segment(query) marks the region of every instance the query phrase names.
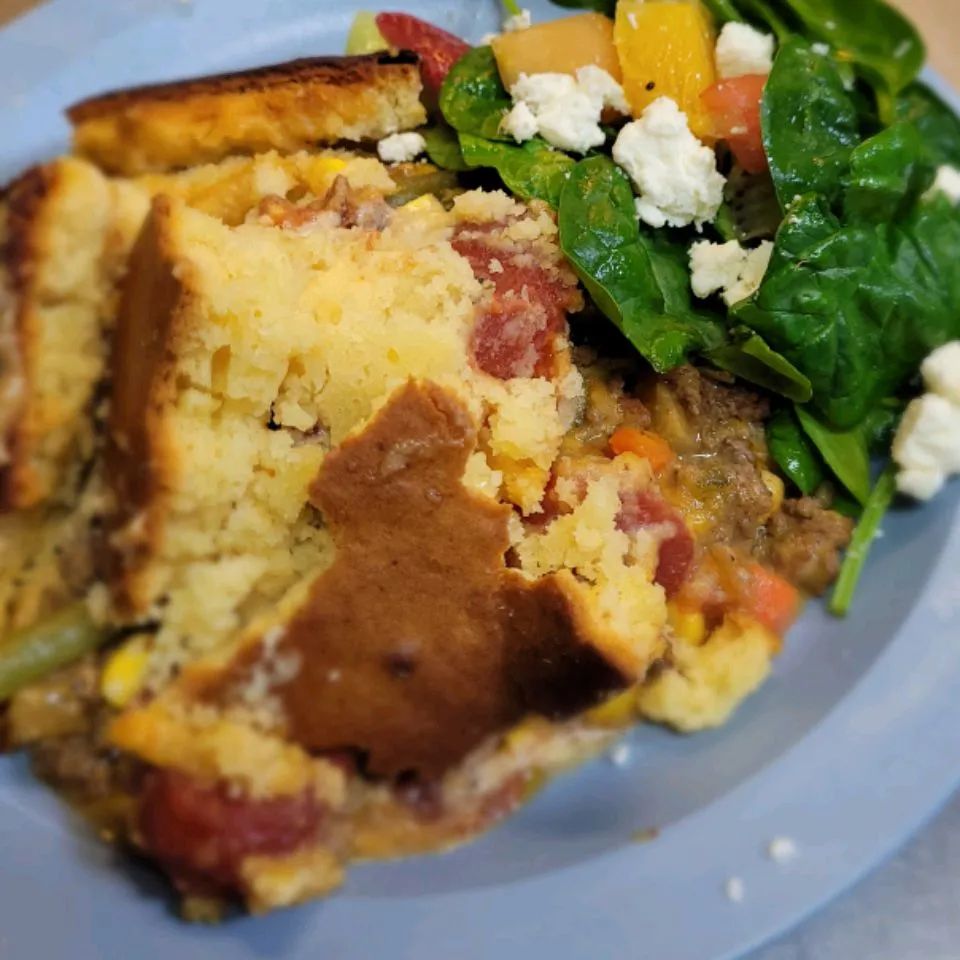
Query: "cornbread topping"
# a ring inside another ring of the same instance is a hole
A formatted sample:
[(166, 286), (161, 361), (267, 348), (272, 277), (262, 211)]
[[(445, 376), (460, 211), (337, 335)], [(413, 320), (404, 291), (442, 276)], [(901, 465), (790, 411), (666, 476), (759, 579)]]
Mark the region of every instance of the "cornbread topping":
[[(329, 455), (311, 489), (312, 501), (325, 515), (337, 551), (332, 566), (316, 580), (303, 606), (288, 624), (277, 649), (297, 653), (301, 666), (294, 677), (277, 688), (293, 740), (315, 752), (347, 747), (362, 752), (371, 775), (393, 777), (409, 771), (427, 779), (439, 775), (492, 734), (534, 712), (557, 718), (578, 712), (637, 679), (637, 666), (591, 631), (574, 581), (555, 575), (533, 582), (506, 566), (509, 509), (463, 487), (462, 475), (477, 438), (469, 412), (454, 395), (435, 386), (410, 384), (399, 389), (366, 428)], [(261, 661), (262, 643), (244, 651), (208, 693), (225, 699)]]

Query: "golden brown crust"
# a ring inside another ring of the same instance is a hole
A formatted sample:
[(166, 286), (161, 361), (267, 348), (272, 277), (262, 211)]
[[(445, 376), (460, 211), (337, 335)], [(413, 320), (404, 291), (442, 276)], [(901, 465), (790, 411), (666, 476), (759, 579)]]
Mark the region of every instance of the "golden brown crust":
[(367, 427), (328, 456), (312, 489), (312, 500), (323, 512), (337, 546), (334, 564), (314, 582), (309, 599), (288, 625), (276, 650), (251, 645), (208, 689), (206, 695), (229, 701), (234, 690), (243, 689), (268, 657), (292, 652), (300, 663), (297, 675), (274, 691), (283, 705), (292, 739), (310, 751), (354, 749), (363, 753), (369, 773), (392, 778), (410, 772), (428, 780), (441, 775), (494, 733), (505, 730), (530, 712), (558, 718), (575, 714), (632, 681), (577, 612), (576, 589), (568, 573), (531, 581), (505, 565), (510, 508), (464, 488), (462, 474), (476, 443), (476, 428), (468, 411), (454, 394), (434, 384), (412, 382), (397, 391)]
[(137, 587), (138, 573), (157, 545), (162, 523), (164, 478), (170, 462), (163, 452), (161, 408), (176, 394), (167, 342), (175, 329), (186, 295), (185, 286), (173, 269), (174, 257), (167, 248), (166, 225), (172, 208), (168, 197), (157, 197), (132, 252), (120, 304), (112, 349), (112, 388), (105, 459), (106, 473), (115, 496), (115, 509), (111, 519), (109, 569), (115, 581), (115, 600), (120, 608), (137, 614), (143, 605)]
[(57, 173), (56, 164), (29, 169), (6, 188), (2, 199), (4, 207), (0, 228), (0, 511), (26, 508), (37, 502), (42, 494), (41, 486), (31, 466), (28, 406), (39, 336), (30, 307), (40, 247), (40, 217), (43, 206), (54, 189)]
[(216, 161), (231, 154), (248, 154), (272, 149), (289, 153), (324, 143), (375, 139), (422, 124), (427, 119), (420, 101), (421, 83), (417, 61), (409, 56), (374, 55), (358, 57), (302, 59), (259, 69), (112, 92), (80, 102), (66, 111), (74, 129), (74, 149), (110, 173), (130, 175), (164, 171)]

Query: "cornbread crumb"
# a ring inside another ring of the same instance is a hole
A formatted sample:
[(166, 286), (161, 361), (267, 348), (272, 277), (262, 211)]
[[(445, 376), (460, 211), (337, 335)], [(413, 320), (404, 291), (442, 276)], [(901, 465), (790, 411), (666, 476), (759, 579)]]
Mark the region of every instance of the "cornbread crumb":
[(769, 844), (767, 850), (768, 855), (771, 860), (780, 865), (786, 865), (795, 859), (799, 853), (798, 847), (793, 839), (787, 836), (780, 836), (774, 838)]
[(610, 760), (613, 765), (620, 768), (628, 767), (632, 759), (632, 749), (629, 744), (623, 743), (619, 743), (608, 754)]
[(513, 217), (520, 217), (524, 211), (524, 206), (502, 191), (490, 192), (479, 190), (472, 190), (455, 197), (452, 210), (457, 221), (482, 223), (503, 220)]
[(248, 905), (252, 912), (259, 913), (282, 907), (289, 907), (326, 894), (340, 886), (343, 880), (343, 865), (332, 851), (323, 846), (295, 852), (287, 856), (274, 858), (259, 856), (245, 858), (242, 869)]
[(675, 636), (671, 642), (671, 657), (674, 667), (665, 669), (639, 688), (638, 699), (639, 711), (649, 720), (666, 724), (682, 732), (690, 732), (722, 725), (742, 701), (762, 684), (769, 674), (772, 658), (779, 649), (779, 638), (754, 621), (729, 616), (702, 644), (694, 644)]

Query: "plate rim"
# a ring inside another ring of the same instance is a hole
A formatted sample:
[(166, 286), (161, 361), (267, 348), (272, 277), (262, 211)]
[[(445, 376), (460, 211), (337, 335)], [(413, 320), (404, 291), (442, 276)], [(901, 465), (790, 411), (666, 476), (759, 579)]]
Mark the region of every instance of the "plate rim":
[[(676, 919), (677, 898), (682, 890), (688, 907), (697, 902), (710, 912), (709, 942), (696, 939), (694, 930), (672, 960), (730, 960), (787, 931), (854, 884), (914, 834), (956, 792), (960, 777), (937, 759), (960, 753), (960, 697), (951, 696), (960, 680), (960, 647), (951, 635), (960, 619), (960, 569), (960, 516), (955, 509), (948, 537), (932, 575), (897, 633), (870, 668), (819, 723), (779, 757), (714, 802), (673, 824), (653, 845), (623, 848), (556, 871), (489, 888), (390, 901), (397, 909), (380, 911), (400, 920), (370, 938), (371, 950), (398, 940), (411, 952), (425, 952), (453, 941), (466, 919), (482, 915), (497, 918), (497, 948), (503, 960), (528, 956), (530, 937), (559, 958), (577, 956), (589, 943), (568, 935), (573, 913), (596, 936), (593, 920), (620, 906), (629, 920), (631, 900), (643, 903), (646, 913)], [(820, 812), (822, 823), (857, 824), (838, 852), (816, 837), (799, 837), (803, 869), (790, 875), (791, 886), (776, 890), (761, 845), (783, 831), (784, 823), (808, 823), (811, 815), (790, 793), (809, 779), (809, 770), (818, 770), (836, 793), (829, 810)], [(45, 39), (78, 17), (71, 0), (53, 0), (0, 29), (0, 61), (13, 65), (31, 51), (31, 68), (55, 74), (60, 64), (52, 47), (43, 54)], [(347, 895), (324, 903), (323, 922), (343, 926), (370, 925), (371, 899)], [(100, 0), (97, 27), (106, 36), (138, 26), (121, 0)], [(909, 794), (866, 812), (878, 779), (864, 773), (896, 771), (898, 783), (910, 781)], [(607, 934), (604, 950), (627, 949), (642, 942), (643, 931), (625, 921)], [(524, 903), (561, 906), (567, 922), (552, 928), (538, 916), (524, 915)], [(739, 907), (724, 902), (723, 883), (732, 873), (744, 877), (748, 898)], [(960, 113), (960, 96), (929, 68), (923, 78)], [(857, 757), (841, 756), (823, 746), (848, 738), (858, 743)], [(905, 675), (910, 695), (885, 703), (879, 692), (894, 690)], [(695, 878), (678, 869), (693, 850), (702, 855)], [(177, 0), (143, 0), (132, 5), (157, 9)], [(716, 834), (717, 820), (739, 825), (725, 835)], [(916, 638), (926, 638), (926, 646), (918, 658)], [(659, 883), (654, 889), (639, 888), (647, 880)], [(9, 109), (0, 102), (0, 120)], [(570, 890), (580, 891), (571, 903)], [(189, 29), (186, 17), (179, 29)]]

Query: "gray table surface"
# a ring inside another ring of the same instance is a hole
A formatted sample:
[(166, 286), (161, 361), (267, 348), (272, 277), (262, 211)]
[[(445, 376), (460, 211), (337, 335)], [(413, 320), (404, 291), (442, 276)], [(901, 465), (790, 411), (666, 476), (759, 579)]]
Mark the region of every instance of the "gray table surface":
[[(779, 940), (751, 954), (748, 960), (958, 960), (960, 956), (960, 794), (915, 838), (895, 858), (883, 864), (851, 890)], [(944, 762), (955, 762), (956, 758), (944, 758)]]

